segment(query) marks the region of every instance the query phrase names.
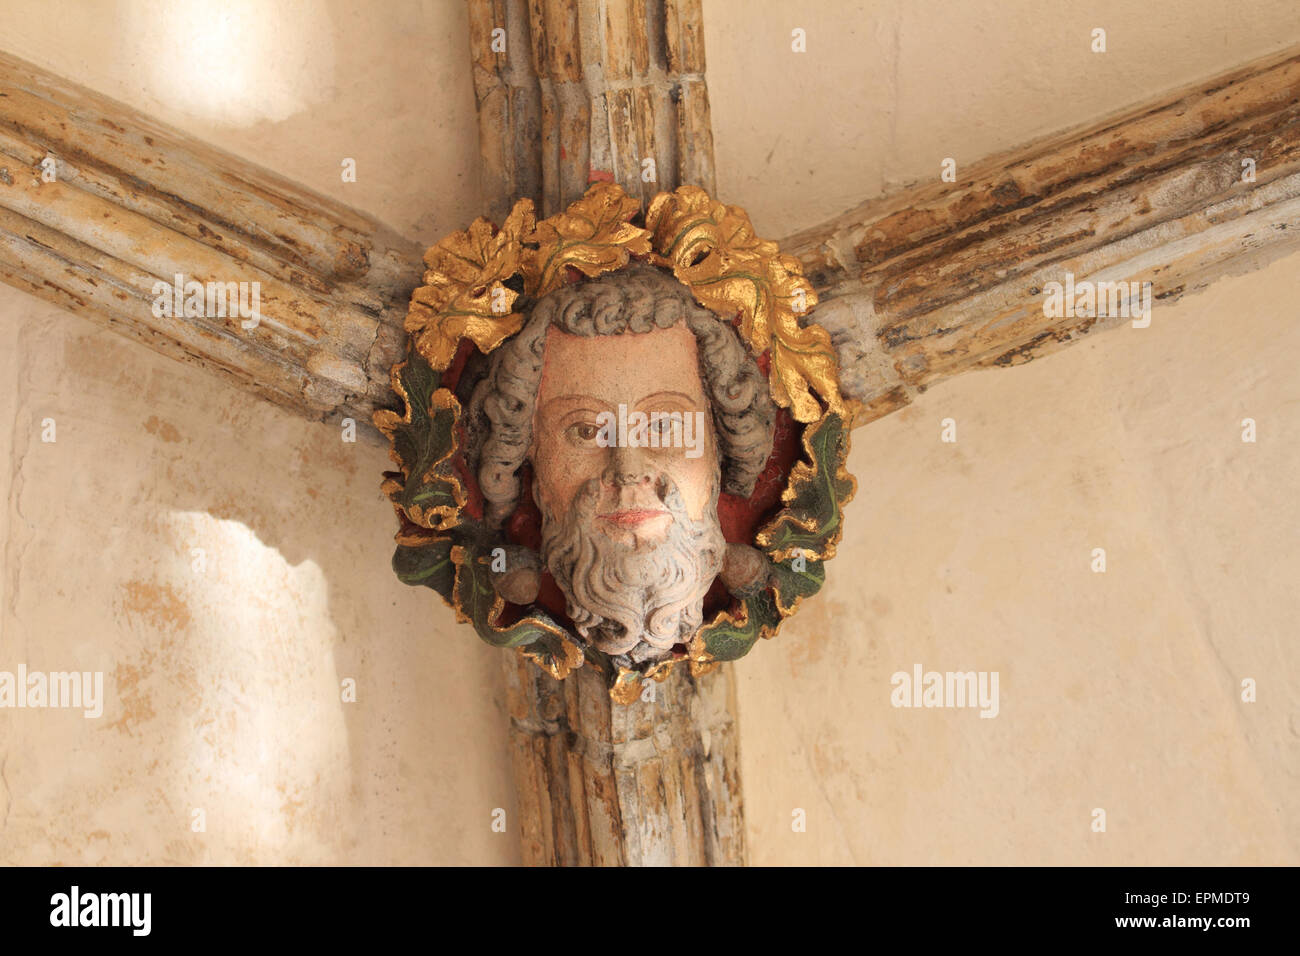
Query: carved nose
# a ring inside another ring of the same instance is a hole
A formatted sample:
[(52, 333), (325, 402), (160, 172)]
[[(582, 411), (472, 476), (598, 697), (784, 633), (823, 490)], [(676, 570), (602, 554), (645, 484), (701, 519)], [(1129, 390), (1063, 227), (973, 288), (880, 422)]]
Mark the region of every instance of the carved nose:
[(606, 480), (616, 487), (625, 487), (649, 482), (650, 476), (646, 458), (639, 448), (623, 447), (614, 447), (606, 471)]

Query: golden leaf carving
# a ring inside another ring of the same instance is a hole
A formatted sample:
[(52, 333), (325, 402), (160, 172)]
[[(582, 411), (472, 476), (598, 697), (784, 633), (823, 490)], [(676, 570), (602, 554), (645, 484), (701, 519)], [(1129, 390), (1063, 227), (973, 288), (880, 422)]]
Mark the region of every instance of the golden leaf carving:
[(640, 209), (639, 204), (614, 183), (602, 183), (591, 187), (583, 198), (570, 205), (567, 210), (539, 222), (529, 241), (538, 247), (525, 261), (525, 289), (529, 295), (540, 298), (565, 282), (565, 267), (574, 267), (589, 278), (627, 266), (630, 256), (648, 256), (651, 251), (649, 232), (628, 222)]
[[(572, 633), (535, 609), (508, 627), (499, 623), (505, 603), (486, 577), (485, 557), (465, 544), (475, 542), (473, 524), (463, 513), (467, 496), (448, 463), (454, 451), (454, 428), (462, 411), (452, 395), (437, 383), (466, 337), (487, 354), (520, 329), (525, 317), (513, 311), (520, 290), (535, 301), (566, 282), (569, 267), (590, 278), (625, 267), (633, 256), (670, 269), (700, 303), (727, 321), (737, 320), (742, 338), (757, 357), (766, 352), (770, 361), (769, 384), (774, 401), (811, 429), (837, 415), (847, 421), (858, 404), (840, 397), (836, 356), (825, 328), (800, 321), (818, 300), (797, 259), (780, 253), (776, 243), (757, 237), (745, 210), (716, 201), (700, 188), (688, 186), (654, 197), (642, 228), (633, 223), (640, 205), (615, 184), (602, 182), (561, 213), (538, 222), (530, 200), (518, 201), (499, 230), (484, 218), (440, 241), (426, 253), (424, 283), (413, 295), (405, 326), (417, 351), (433, 372), (432, 381), (413, 379), (431, 390), (421, 418), (444, 423), (451, 411), (452, 441), (442, 432), (410, 436), (415, 406), (402, 381), (403, 362), (393, 368), (393, 388), (406, 405), (404, 415), (380, 409), (373, 420), (392, 442), (402, 481), (390, 473), (382, 485), (404, 520), (397, 542), (407, 548), (435, 547), (455, 540), (448, 553), (457, 571), (442, 595), (489, 642), (503, 647), (527, 639), (520, 652), (559, 680), (584, 664), (584, 650)], [(608, 691), (614, 700), (629, 704), (638, 698), (646, 680), (662, 680), (684, 663), (696, 677), (720, 666), (704, 639), (705, 630), (732, 625), (739, 631), (751, 623), (748, 603), (718, 611), (688, 642), (688, 653), (641, 670), (619, 666)], [(816, 533), (815, 519), (790, 513), (820, 463), (804, 433), (804, 449), (810, 463), (796, 463), (783, 496), (784, 510), (755, 537), (773, 561), (785, 554), (764, 538), (784, 515), (788, 526)], [(752, 629), (769, 638), (803, 598), (775, 592), (771, 606), (755, 604)], [(852, 480), (841, 467), (828, 493), (841, 503), (852, 495), (840, 486)], [(828, 559), (834, 552), (834, 539), (824, 548)], [(408, 491), (413, 473), (422, 481)]]
[(512, 309), (519, 294), (504, 284), (519, 271), (526, 252), (522, 242), (535, 229), (535, 214), (531, 200), (524, 199), (517, 202), (499, 231), (486, 218), (478, 218), (468, 230), (451, 234), (429, 249), (425, 257), (424, 285), (414, 291), (404, 327), (413, 337), (416, 349), (435, 371), (447, 368), (462, 338), (470, 338), (484, 354), (521, 329), (524, 317)]
[(839, 392), (837, 363), (828, 333), (817, 325), (802, 326), (798, 319), (818, 303), (816, 295), (795, 257), (779, 254), (776, 243), (758, 238), (745, 211), (713, 199), (699, 187), (684, 186), (672, 193), (660, 193), (652, 202), (645, 218), (657, 251), (656, 261), (672, 268), (675, 276), (690, 288), (698, 302), (722, 316), (739, 316), (741, 334), (756, 354), (770, 349), (772, 395), (777, 404), (790, 408), (797, 421), (808, 423), (823, 414), (813, 389), (835, 413), (847, 414)]
[(620, 667), (608, 691), (611, 700), (623, 705), (631, 705), (641, 696), (643, 685), (643, 676), (640, 672), (630, 669)]
[(838, 369), (828, 332), (820, 326), (799, 327), (792, 316), (782, 316), (772, 334), (770, 385), (774, 401), (791, 409), (796, 420), (807, 423), (817, 420), (823, 412), (810, 389), (810, 385), (825, 397), (831, 410), (847, 417), (847, 412), (842, 405), (836, 384)]
[(759, 260), (776, 256), (779, 250), (775, 242), (758, 238), (746, 213), (739, 207), (727, 205), (709, 196), (702, 188), (695, 186), (682, 186), (672, 193), (660, 193), (652, 201), (646, 213), (646, 224), (652, 234), (655, 248), (667, 264), (684, 268), (696, 263), (713, 251), (720, 249), (734, 256)]
[(550, 642), (542, 641), (519, 648), (519, 653), (557, 680), (565, 680), (574, 670), (584, 665), (585, 657), (582, 647), (574, 640), (562, 633), (553, 637)]

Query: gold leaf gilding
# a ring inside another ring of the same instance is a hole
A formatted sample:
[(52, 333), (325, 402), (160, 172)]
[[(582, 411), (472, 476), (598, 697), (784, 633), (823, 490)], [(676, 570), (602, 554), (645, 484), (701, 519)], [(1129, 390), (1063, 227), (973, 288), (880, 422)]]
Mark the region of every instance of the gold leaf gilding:
[(670, 194), (661, 193), (652, 201), (645, 221), (653, 236), (658, 263), (672, 267), (675, 276), (688, 286), (701, 304), (722, 316), (738, 316), (741, 334), (757, 354), (770, 349), (772, 398), (803, 424), (817, 420), (823, 411), (813, 391), (838, 415), (849, 414), (839, 393), (837, 365), (828, 332), (816, 325), (803, 326), (798, 319), (816, 306), (817, 296), (795, 257), (779, 254), (776, 243), (758, 238), (745, 211), (712, 199), (700, 187), (684, 186)]
[(485, 217), (475, 221), (469, 229), (446, 237), (426, 252), (424, 284), (414, 291), (404, 327), (413, 336), (416, 349), (437, 372), (447, 368), (462, 338), (470, 338), (482, 352), (489, 352), (521, 328), (524, 317), (512, 309), (519, 294), (504, 284), (520, 270), (525, 253), (524, 240), (535, 229), (535, 215), (530, 199), (518, 201), (499, 231)]
[[(530, 199), (517, 202), (499, 231), (483, 218), (440, 241), (426, 253), (424, 284), (413, 293), (405, 325), (418, 352), (436, 372), (446, 369), (465, 337), (487, 354), (521, 329), (525, 316), (512, 310), (519, 296), (507, 283), (520, 276), (525, 294), (537, 300), (567, 281), (570, 267), (590, 278), (623, 268), (633, 256), (670, 269), (702, 305), (726, 320), (737, 320), (740, 334), (755, 356), (767, 352), (770, 362), (769, 386), (774, 401), (807, 426), (834, 413), (849, 423), (856, 402), (845, 402), (839, 391), (837, 361), (826, 329), (801, 321), (818, 300), (796, 257), (781, 254), (775, 242), (758, 238), (745, 210), (716, 201), (699, 187), (689, 186), (655, 196), (647, 210), (644, 229), (632, 223), (640, 205), (615, 184), (600, 183), (561, 213), (538, 222)], [(613, 699), (628, 705), (638, 698), (645, 679), (663, 680), (683, 661), (697, 677), (720, 666), (704, 645), (701, 628), (689, 643), (687, 656), (658, 663), (645, 673), (620, 667), (609, 692)], [(561, 627), (533, 618), (554, 639), (549, 647), (529, 645), (519, 651), (560, 680), (584, 662), (583, 649)], [(798, 487), (815, 477), (807, 464), (795, 464), (782, 501), (790, 503)], [(375, 414), (375, 423), (392, 441), (397, 423), (410, 423), (409, 401), (405, 417), (384, 410)], [(457, 482), (455, 515), (406, 515), (420, 525), (435, 517), (454, 527), (466, 502)], [(744, 605), (717, 613), (711, 623), (746, 624), (749, 615)], [(460, 621), (472, 621), (463, 609), (458, 572), (451, 601)], [(488, 626), (496, 632), (504, 601), (496, 595), (487, 616)], [(431, 533), (412, 528), (405, 533), (411, 544), (423, 543)], [(802, 597), (787, 606), (777, 597), (778, 611), (782, 619), (798, 607)], [(462, 547), (451, 548), (451, 558), (458, 566), (468, 557)], [(398, 374), (402, 365), (394, 366), (394, 387), (405, 401)], [(383, 488), (392, 495), (401, 485), (390, 478)], [(761, 628), (763, 638), (773, 637), (779, 624)], [(833, 556), (837, 532), (820, 557)], [(770, 522), (755, 542), (763, 546), (772, 526)]]
[(520, 647), (519, 652), (557, 680), (565, 680), (573, 670), (582, 666), (585, 660), (584, 650), (566, 634), (554, 634), (554, 644), (558, 646), (558, 653), (549, 645), (545, 645), (540, 641), (535, 644)]
[(529, 240), (538, 246), (524, 264), (525, 288), (530, 295), (540, 298), (564, 283), (566, 266), (576, 269), (589, 278), (627, 266), (630, 256), (647, 257), (651, 250), (649, 233), (628, 221), (640, 211), (639, 203), (614, 184), (604, 183), (592, 187), (581, 200), (574, 203), (564, 212), (541, 221)]

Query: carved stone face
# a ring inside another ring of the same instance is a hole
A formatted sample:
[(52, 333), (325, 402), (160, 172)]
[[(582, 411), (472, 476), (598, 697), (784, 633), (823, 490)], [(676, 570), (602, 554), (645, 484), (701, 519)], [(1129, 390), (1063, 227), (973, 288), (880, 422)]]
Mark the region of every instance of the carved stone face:
[[(513, 514), (522, 492), (522, 465), (533, 465), (532, 492), (542, 516), (540, 561), (561, 589), (578, 635), (601, 651), (639, 663), (661, 659), (692, 638), (702, 622), (704, 596), (737, 547), (726, 543), (716, 511), (720, 490), (747, 497), (770, 454), (775, 413), (763, 375), (731, 326), (695, 302), (687, 289), (659, 268), (639, 263), (597, 279), (563, 287), (538, 300), (522, 330), (493, 353), (489, 371), (475, 387), (466, 417), (469, 458), (484, 497), (486, 522), (497, 529)], [(537, 598), (540, 576), (536, 554), (494, 579), (499, 593), (514, 603), (529, 603)]]
[[(708, 505), (718, 466), (709, 407), (699, 375), (696, 339), (683, 324), (641, 334), (589, 337), (571, 335), (553, 327), (547, 331), (540, 389), (534, 418), (533, 443), (529, 456), (534, 465), (538, 505), (555, 513), (570, 506), (582, 486), (594, 478), (602, 482), (598, 528), (604, 535), (631, 545), (638, 539), (661, 540), (669, 524), (652, 487), (659, 475), (671, 478), (682, 495), (692, 518), (698, 520)], [(629, 423), (620, 439), (620, 420)]]
[(575, 623), (601, 650), (642, 660), (663, 655), (689, 636), (700, 623), (702, 599), (719, 570), (725, 545), (718, 523), (719, 464), (709, 404), (700, 378), (696, 339), (684, 323), (647, 332), (583, 337), (548, 328), (529, 455), (534, 467), (534, 494), (543, 517), (543, 559), (565, 593)]

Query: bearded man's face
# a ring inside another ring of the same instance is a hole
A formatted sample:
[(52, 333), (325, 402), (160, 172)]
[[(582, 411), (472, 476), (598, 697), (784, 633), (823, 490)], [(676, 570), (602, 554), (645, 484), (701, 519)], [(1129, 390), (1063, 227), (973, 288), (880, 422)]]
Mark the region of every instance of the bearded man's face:
[(695, 336), (682, 324), (641, 334), (575, 336), (551, 327), (547, 332), (529, 456), (534, 468), (534, 494), (542, 515), (542, 559), (567, 598), (569, 613), (580, 633), (602, 651), (639, 661), (665, 658), (675, 644), (686, 642), (701, 623), (703, 598), (722, 565), (725, 545), (716, 510), (721, 475), (712, 418), (700, 377)]

